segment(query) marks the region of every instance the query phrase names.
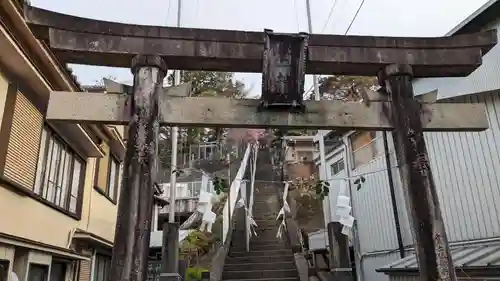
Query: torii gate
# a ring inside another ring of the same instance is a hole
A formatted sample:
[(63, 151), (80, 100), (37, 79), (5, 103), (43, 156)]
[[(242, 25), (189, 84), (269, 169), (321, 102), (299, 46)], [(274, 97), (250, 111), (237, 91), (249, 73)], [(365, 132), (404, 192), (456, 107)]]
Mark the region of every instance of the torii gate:
[[(240, 127), (249, 128), (276, 127), (324, 129), (393, 130), (395, 145), (416, 239), (421, 280), (456, 280), (432, 174), (429, 167), (423, 131), (480, 131), (488, 128), (484, 105), (478, 104), (420, 103), (414, 97), (411, 81), (413, 77), (451, 77), (467, 76), (481, 64), (482, 58), (497, 42), (496, 30), (474, 34), (437, 38), (392, 38), (388, 37), (288, 34), (275, 34), (271, 31), (254, 32), (145, 26), (108, 22), (75, 17), (26, 6), (25, 16), (34, 33), (49, 46), (62, 62), (121, 67), (130, 67), (134, 76), (133, 94), (51, 92), (46, 120), (66, 122), (116, 124), (129, 126), (121, 198), (119, 205), (110, 281), (144, 281), (146, 277), (148, 247), (157, 151), (158, 125)], [(161, 83), (169, 66), (173, 69), (243, 72), (263, 72), (262, 100), (239, 100), (220, 98), (185, 97), (162, 95)], [(302, 101), (305, 73), (377, 76), (383, 89), (376, 99), (365, 104), (339, 101)]]

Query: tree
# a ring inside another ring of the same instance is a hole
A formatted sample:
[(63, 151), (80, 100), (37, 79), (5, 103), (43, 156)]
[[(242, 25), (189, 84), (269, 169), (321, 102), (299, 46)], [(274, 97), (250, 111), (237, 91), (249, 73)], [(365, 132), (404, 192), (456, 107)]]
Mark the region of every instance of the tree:
[[(200, 71), (181, 71), (181, 82), (188, 82), (192, 83), (193, 92), (192, 96), (221, 96), (235, 98), (241, 98), (247, 95), (244, 83), (240, 81), (234, 81), (234, 73), (226, 72)], [(167, 80), (169, 85), (173, 85), (174, 73), (168, 75)]]
[[(216, 97), (239, 98), (245, 97), (248, 93), (243, 82), (234, 81), (234, 73), (205, 71), (181, 71), (181, 82), (190, 82), (193, 90), (192, 96)], [(189, 146), (196, 143), (203, 142), (217, 141), (227, 133), (223, 128), (197, 128), (192, 127), (188, 128), (179, 128), (179, 152), (181, 153), (189, 151)], [(159, 144), (159, 150), (162, 166), (168, 167), (171, 153), (171, 145), (170, 130), (166, 130), (164, 137)], [(172, 85), (174, 80), (174, 74), (172, 73), (167, 76), (167, 85)]]
[(337, 75), (331, 76), (323, 77), (319, 79), (319, 91), (321, 99), (330, 100), (358, 100), (362, 98), (360, 90), (375, 90), (377, 87), (377, 81), (375, 77), (354, 76)]

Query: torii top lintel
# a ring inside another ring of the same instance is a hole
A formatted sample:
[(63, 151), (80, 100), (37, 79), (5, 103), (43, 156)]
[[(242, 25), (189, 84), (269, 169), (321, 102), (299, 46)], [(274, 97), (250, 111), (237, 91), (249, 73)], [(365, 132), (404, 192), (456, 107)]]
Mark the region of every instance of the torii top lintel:
[[(145, 26), (102, 21), (72, 16), (25, 5), (25, 18), (38, 38), (45, 40), (57, 56), (64, 62), (73, 63), (122, 67), (130, 67), (131, 60), (135, 55), (147, 53), (161, 55), (170, 69), (242, 72), (261, 72), (265, 37), (263, 32), (182, 28), (155, 26)], [(315, 34), (309, 35), (308, 45), (308, 57), (306, 63), (306, 73), (374, 76), (380, 69), (389, 64), (412, 64), (414, 77), (426, 77), (467, 76), (481, 64), (483, 55), (489, 51), (497, 42), (496, 29), (485, 32), (456, 36), (429, 38), (319, 35)]]

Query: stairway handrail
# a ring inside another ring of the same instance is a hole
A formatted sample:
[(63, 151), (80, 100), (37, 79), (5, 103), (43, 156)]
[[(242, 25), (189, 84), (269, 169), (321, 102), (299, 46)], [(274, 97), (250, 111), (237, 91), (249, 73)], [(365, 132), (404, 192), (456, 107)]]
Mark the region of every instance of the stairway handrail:
[[(291, 246), (294, 253), (298, 252), (302, 252), (304, 248), (304, 243), (303, 239), (302, 234), (298, 225), (296, 221), (290, 216), (285, 216), (286, 226), (285, 230), (287, 239), (290, 246)], [(284, 162), (286, 155), (286, 141), (283, 137), (279, 142), (276, 142), (277, 145), (275, 146), (276, 152), (274, 155), (276, 157), (274, 161), (278, 162), (278, 171), (279, 181), (284, 182), (285, 180), (285, 167)], [(283, 205), (285, 201), (289, 198), (289, 190), (285, 190), (280, 187), (278, 190), (278, 202)], [(285, 187), (284, 183), (283, 187)]]
[(249, 213), (245, 217), (245, 221), (246, 243), (246, 251), (249, 252), (249, 245), (252, 234), (252, 222), (249, 218), (253, 218), (253, 206), (254, 202), (255, 182), (257, 159), (259, 148), (259, 144), (257, 143), (252, 145), (252, 149), (250, 167), (250, 186), (247, 212)]
[[(229, 195), (224, 205), (223, 212), (223, 225), (222, 238), (223, 244), (227, 240), (229, 233), (231, 221), (230, 221), (234, 216), (234, 212), (237, 200), (240, 193), (242, 181), (249, 159), (251, 149), (251, 145), (248, 144), (243, 158), (241, 162), (240, 166), (236, 175), (230, 186)], [(230, 211), (231, 214), (229, 214), (229, 209)]]

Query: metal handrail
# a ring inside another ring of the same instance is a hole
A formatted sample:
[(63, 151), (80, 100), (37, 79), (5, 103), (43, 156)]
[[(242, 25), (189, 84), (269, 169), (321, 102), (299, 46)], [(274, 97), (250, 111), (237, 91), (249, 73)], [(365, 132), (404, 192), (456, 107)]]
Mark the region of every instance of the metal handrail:
[(249, 245), (252, 234), (252, 221), (248, 218), (253, 218), (253, 205), (254, 201), (255, 181), (257, 161), (258, 152), (259, 148), (258, 144), (253, 144), (251, 153), (250, 162), (250, 188), (248, 196), (248, 204), (247, 213), (245, 217), (245, 222), (246, 244), (246, 251), (249, 252)]
[(234, 217), (234, 210), (239, 196), (241, 191), (241, 187), (242, 181), (249, 159), (251, 149), (251, 145), (247, 145), (245, 153), (240, 166), (236, 175), (230, 186), (229, 195), (224, 205), (223, 214), (223, 227), (222, 236), (223, 244), (226, 240), (228, 235), (230, 235), (229, 231), (231, 222), (230, 219)]

